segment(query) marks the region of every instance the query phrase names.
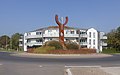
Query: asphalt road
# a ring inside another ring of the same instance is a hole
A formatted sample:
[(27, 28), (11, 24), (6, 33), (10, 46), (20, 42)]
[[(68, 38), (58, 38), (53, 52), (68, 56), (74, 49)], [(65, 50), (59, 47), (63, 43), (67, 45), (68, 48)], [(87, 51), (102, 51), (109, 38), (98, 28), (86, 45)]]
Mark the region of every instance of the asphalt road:
[(108, 66), (110, 67), (114, 66), (118, 67), (119, 66), (120, 68), (120, 55), (118, 54), (114, 55), (111, 57), (95, 58), (48, 58), (50, 57), (45, 58), (43, 57), (39, 58), (23, 57), (19, 57), (10, 55), (13, 53), (1, 52), (0, 53), (0, 75), (64, 75), (64, 70), (67, 68), (64, 66), (104, 66), (108, 67)]

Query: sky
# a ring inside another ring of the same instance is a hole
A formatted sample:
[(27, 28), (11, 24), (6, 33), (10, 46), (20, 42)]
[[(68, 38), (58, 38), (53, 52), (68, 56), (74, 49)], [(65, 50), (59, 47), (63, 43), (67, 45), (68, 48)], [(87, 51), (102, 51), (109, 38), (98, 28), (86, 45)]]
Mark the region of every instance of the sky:
[(93, 27), (94, 28), (100, 31), (107, 32), (105, 33), (112, 31), (110, 30), (117, 28), (119, 25), (120, 27), (120, 0), (0, 0), (0, 36), (4, 35), (8, 35), (10, 36), (15, 33), (23, 33), (27, 32), (41, 28), (50, 26), (54, 26), (58, 25), (55, 22), (55, 16), (57, 13), (59, 17), (64, 17), (68, 16), (69, 20), (67, 26), (78, 28), (84, 28), (84, 29)]

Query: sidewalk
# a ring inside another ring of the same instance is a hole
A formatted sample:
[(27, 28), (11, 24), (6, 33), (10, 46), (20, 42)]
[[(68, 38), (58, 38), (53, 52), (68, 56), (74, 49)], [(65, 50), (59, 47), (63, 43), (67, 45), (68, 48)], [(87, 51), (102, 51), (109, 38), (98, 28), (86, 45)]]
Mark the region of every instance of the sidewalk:
[(68, 68), (66, 71), (65, 75), (120, 75), (120, 67), (71, 67), (73, 68)]

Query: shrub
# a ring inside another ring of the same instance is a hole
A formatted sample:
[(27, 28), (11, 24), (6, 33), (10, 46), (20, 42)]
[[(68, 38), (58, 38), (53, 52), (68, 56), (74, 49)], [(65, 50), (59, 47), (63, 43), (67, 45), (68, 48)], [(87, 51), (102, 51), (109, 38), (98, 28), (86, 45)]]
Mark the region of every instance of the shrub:
[(66, 48), (70, 50), (72, 49), (73, 50), (78, 50), (79, 49), (79, 45), (78, 44), (73, 42), (68, 42), (70, 43), (66, 43)]
[(50, 50), (55, 50), (55, 47), (45, 46), (47, 47), (39, 47), (35, 49), (34, 49), (33, 53), (41, 53), (45, 54), (46, 53)]
[(62, 45), (57, 41), (49, 41), (47, 42), (46, 42), (45, 46), (47, 46), (56, 47), (54, 48), (58, 50), (59, 49), (63, 49)]

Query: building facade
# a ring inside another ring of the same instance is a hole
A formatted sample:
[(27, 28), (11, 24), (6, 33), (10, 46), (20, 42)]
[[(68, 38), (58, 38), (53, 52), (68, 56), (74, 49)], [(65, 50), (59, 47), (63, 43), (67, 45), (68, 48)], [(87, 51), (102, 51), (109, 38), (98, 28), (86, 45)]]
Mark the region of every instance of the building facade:
[[(104, 32), (100, 32), (93, 28), (85, 29), (81, 29), (69, 27), (65, 27), (64, 34), (64, 41), (69, 41), (67, 40), (78, 43), (82, 48), (87, 48), (96, 49), (96, 51), (97, 53), (102, 52), (103, 47), (106, 47), (107, 45), (107, 43), (105, 43), (105, 40), (107, 40), (107, 35), (106, 37)], [(58, 41), (59, 39), (59, 30), (58, 26), (49, 26), (51, 27), (42, 28), (34, 31), (28, 32), (25, 33), (23, 37), (19, 40), (20, 42), (19, 46), (23, 47), (25, 52), (26, 51), (27, 51), (28, 48), (32, 47), (36, 47), (41, 46), (45, 44), (45, 42), (52, 40), (54, 40)]]

